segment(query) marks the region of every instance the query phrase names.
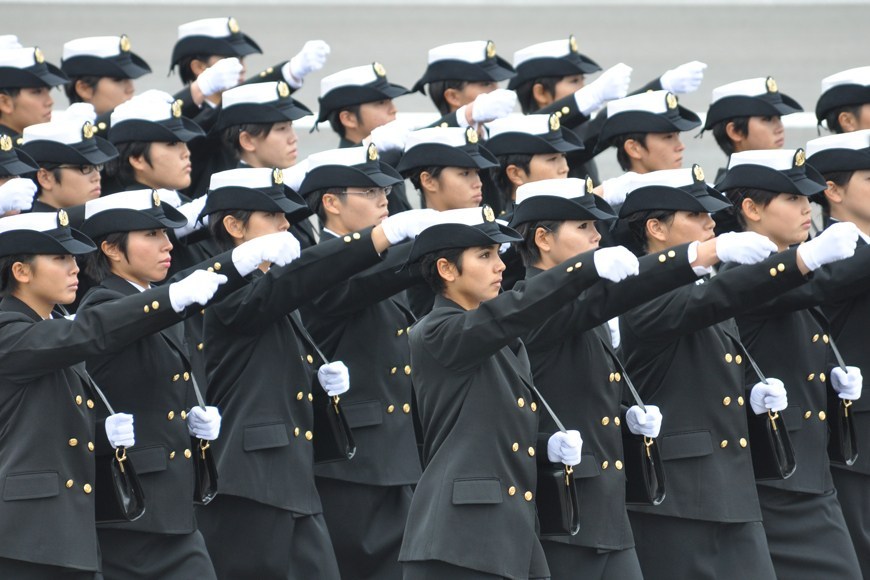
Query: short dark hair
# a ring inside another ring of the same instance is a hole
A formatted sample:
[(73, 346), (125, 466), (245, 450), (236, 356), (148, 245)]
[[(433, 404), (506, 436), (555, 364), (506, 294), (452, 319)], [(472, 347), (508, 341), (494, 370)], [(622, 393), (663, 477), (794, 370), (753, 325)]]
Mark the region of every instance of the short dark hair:
[(737, 118), (726, 119), (715, 124), (712, 129), (714, 138), (721, 150), (728, 156), (732, 155), (735, 151), (734, 143), (727, 134), (727, 127), (728, 123), (734, 123), (734, 131), (742, 136), (748, 136), (749, 130), (749, 123), (750, 117), (735, 117)]
[(640, 251), (644, 254), (649, 251), (649, 240), (647, 236), (646, 225), (649, 220), (654, 219), (667, 223), (671, 223), (677, 211), (671, 210), (648, 210), (636, 212), (625, 218), (623, 227), (627, 229), (630, 239), (625, 241), (634, 248), (631, 249), (636, 252)]
[[(18, 97), (21, 91), (21, 88), (16, 87), (14, 88), (0, 88), (0, 94), (6, 95), (13, 99)], [(0, 117), (2, 117), (2, 112), (0, 112)]]
[(767, 207), (781, 192), (775, 192), (756, 188), (742, 187), (738, 187), (722, 191), (726, 196), (733, 206), (730, 210), (736, 219), (738, 224), (742, 230), (746, 229), (747, 223), (742, 211), (742, 201), (747, 198), (763, 207)]
[(361, 118), (360, 113), (361, 104), (356, 104), (333, 111), (328, 115), (327, 119), (333, 131), (343, 138), (345, 137), (346, 131), (346, 127), (341, 123), (340, 114), (345, 111), (350, 112), (359, 122)]
[(343, 199), (347, 197), (347, 194), (345, 188), (339, 187), (331, 187), (327, 188), (322, 188), (311, 192), (305, 196), (311, 210), (316, 214), (322, 225), (325, 225), (326, 221), (326, 214), (322, 200), (324, 195), (331, 194)]
[(85, 75), (87, 76), (74, 77), (70, 77), (70, 82), (64, 85), (63, 86), (70, 104), (84, 102), (83, 98), (79, 94), (76, 89), (77, 82), (80, 81), (90, 88), (96, 91), (96, 88), (99, 82), (102, 77), (93, 75)]
[(420, 195), (422, 207), (425, 208), (425, 196), (424, 196), (421, 184), (421, 174), (424, 172), (429, 173), (431, 177), (437, 179), (444, 168), (443, 166), (429, 166), (427, 167), (415, 168), (408, 173), (407, 178), (411, 181), (412, 185), (416, 188)]
[(83, 268), (86, 275), (97, 282), (101, 282), (108, 277), (112, 273), (111, 264), (101, 246), (104, 241), (109, 245), (117, 246), (125, 258), (128, 259), (127, 249), (128, 249), (129, 232), (116, 232), (108, 234), (99, 238), (95, 238), (94, 242), (98, 249), (94, 252), (89, 253), (83, 257)]
[(532, 222), (526, 222), (518, 225), (515, 229), (524, 239), (516, 245), (517, 249), (525, 267), (530, 267), (537, 263), (541, 260), (541, 253), (535, 241), (536, 232), (540, 227), (558, 236), (557, 230), (564, 222), (564, 220), (543, 220)]
[(227, 231), (223, 223), (225, 217), (230, 216), (242, 222), (246, 226), (253, 212), (252, 210), (239, 210), (223, 210), (209, 215), (209, 221), (208, 228), (211, 235), (222, 250), (226, 251), (234, 249), (236, 245), (235, 239)]
[(509, 154), (496, 156), (500, 166), (490, 169), (494, 182), (498, 189), (502, 200), (506, 207), (512, 201), (511, 195), (514, 185), (508, 177), (507, 172), (508, 166), (514, 165), (528, 174), (530, 170), (530, 164), (534, 155), (530, 154)]
[(180, 59), (177, 65), (179, 73), (182, 83), (186, 85), (190, 84), (196, 80), (196, 75), (193, 73), (191, 65), (194, 60), (199, 60), (206, 64), (211, 57), (211, 55), (200, 55), (193, 55), (184, 57)]
[(455, 89), (459, 91), (463, 90), (469, 83), (469, 81), (457, 80), (443, 80), (441, 81), (433, 81), (429, 83), (428, 89), (429, 95), (439, 112), (443, 115), (445, 115), (451, 112), (450, 106), (447, 102), (444, 93), (449, 89)]
[(515, 89), (523, 114), (531, 114), (541, 109), (534, 98), (534, 85), (538, 84), (542, 85), (543, 89), (553, 98), (555, 98), (555, 86), (565, 77), (541, 77), (521, 84)]
[(116, 145), (119, 154), (118, 157), (107, 162), (105, 166), (104, 173), (105, 177), (115, 181), (122, 186), (126, 186), (136, 182), (135, 173), (133, 168), (129, 161), (131, 157), (143, 156), (146, 162), (151, 166), (151, 160), (150, 151), (152, 142), (131, 141)]
[[(58, 164), (52, 163), (43, 163), (39, 165), (41, 169), (45, 169), (46, 171), (51, 172), (54, 177), (55, 181), (59, 184), (61, 183), (61, 177), (62, 173), (61, 169)], [(35, 198), (42, 194), (43, 190), (42, 184), (40, 183), (39, 179), (35, 177), (33, 180), (37, 188)]]
[(622, 170), (627, 171), (631, 170), (632, 165), (631, 160), (624, 147), (625, 143), (629, 140), (636, 140), (642, 147), (646, 148), (646, 140), (648, 133), (626, 133), (628, 134), (619, 135), (614, 138), (613, 145), (616, 149), (617, 160)]
[(12, 294), (18, 287), (18, 282), (12, 273), (12, 267), (16, 262), (20, 262), (30, 265), (32, 269), (35, 269), (34, 261), (36, 256), (35, 254), (17, 254), (13, 255), (0, 257), (0, 296), (7, 296)]
[(458, 248), (449, 248), (435, 251), (424, 255), (420, 261), (421, 272), (424, 279), (430, 288), (437, 295), (442, 294), (446, 287), (445, 282), (438, 272), (437, 265), (438, 260), (442, 258), (455, 265), (459, 274), (462, 274), (462, 257), (464, 252), (467, 248), (460, 247)]
[[(824, 180), (833, 182), (836, 185), (842, 187), (846, 186), (855, 172), (855, 170), (849, 170), (845, 171), (833, 171), (823, 174)], [(822, 212), (826, 221), (830, 216), (830, 204), (823, 191), (815, 195), (811, 196), (811, 201), (815, 202), (822, 208)]]
[(240, 136), (242, 132), (247, 132), (253, 137), (267, 137), (271, 132), (276, 123), (245, 123), (247, 124), (234, 125), (225, 129), (223, 133), (223, 141), (231, 150), (237, 159), (240, 157), (242, 150), (240, 143)]
[(863, 104), (856, 105), (848, 105), (836, 108), (830, 111), (825, 118), (828, 129), (834, 133), (840, 134), (845, 132), (839, 122), (839, 115), (844, 112), (850, 113), (857, 118), (860, 114)]

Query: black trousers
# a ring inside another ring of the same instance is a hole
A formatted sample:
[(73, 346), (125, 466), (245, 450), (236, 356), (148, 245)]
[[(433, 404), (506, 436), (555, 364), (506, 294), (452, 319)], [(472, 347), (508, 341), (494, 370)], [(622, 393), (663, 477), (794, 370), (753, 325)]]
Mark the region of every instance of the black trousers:
[(675, 579), (718, 580), (727, 578), (761, 580), (777, 580), (761, 522), (727, 523), (694, 520), (629, 511), (629, 515), (636, 544), (636, 550), (645, 580), (671, 580)]
[(398, 557), (413, 492), (411, 486), (374, 486), (318, 477), (316, 483), (323, 507), (323, 515), (331, 536), (342, 580), (401, 580), (402, 568), (398, 561)]
[(541, 541), (553, 580), (573, 580), (579, 578), (586, 580), (608, 580), (612, 579), (627, 580), (643, 580), (637, 554), (634, 548), (619, 550), (600, 550), (588, 547), (548, 541), (545, 539)]
[(403, 562), (403, 580), (502, 580), (504, 577), (461, 567), (435, 560), (430, 560), (426, 561)]
[(322, 514), (302, 515), (243, 498), (227, 495), (219, 495), (213, 501), (197, 510), (197, 520), (219, 579), (224, 580), (339, 580), (340, 576), (329, 534)]
[(844, 518), (849, 531), (864, 578), (870, 578), (870, 475), (865, 474), (850, 470), (832, 467), (831, 471)]
[(163, 534), (113, 529), (97, 529), (102, 555), (103, 573), (106, 580), (146, 580), (158, 578), (162, 580), (187, 580), (193, 578), (200, 580), (215, 580), (216, 575), (203, 538), (199, 530), (189, 534)]
[(13, 580), (102, 580), (103, 576), (98, 572), (91, 572), (29, 562), (4, 558), (0, 558), (0, 578)]

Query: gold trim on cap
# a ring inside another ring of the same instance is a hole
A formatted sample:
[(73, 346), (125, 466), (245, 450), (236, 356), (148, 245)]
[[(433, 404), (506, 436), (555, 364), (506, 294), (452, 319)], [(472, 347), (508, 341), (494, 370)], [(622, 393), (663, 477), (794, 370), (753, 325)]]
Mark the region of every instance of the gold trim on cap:
[(797, 149), (794, 158), (794, 167), (800, 167), (805, 164), (806, 158), (805, 151), (802, 149)]
[(678, 104), (678, 100), (676, 96), (672, 93), (668, 92), (666, 96), (666, 102), (668, 109), (672, 110), (677, 108)]
[(693, 173), (694, 177), (697, 182), (703, 182), (705, 179), (705, 175), (703, 170), (700, 165), (694, 163), (693, 168)]
[(468, 144), (477, 144), (479, 140), (479, 136), (476, 130), (471, 127), (466, 128), (466, 140)]
[(10, 136), (4, 134), (4, 135), (0, 136), (0, 150), (7, 152), (12, 150), (13, 144), (12, 140)]
[(576, 39), (573, 34), (569, 36), (569, 50), (573, 53), (577, 53), (578, 51), (578, 45)]
[(89, 122), (85, 122), (82, 128), (82, 135), (84, 139), (90, 139), (94, 137), (96, 130), (93, 125), (93, 124)]
[(229, 17), (227, 23), (228, 30), (232, 34), (239, 34), (240, 30), (237, 20), (233, 17)]
[(494, 42), (490, 40), (486, 45), (486, 58), (490, 59), (495, 58), (496, 54), (496, 50)]
[(286, 98), (290, 96), (290, 89), (286, 82), (280, 80), (277, 84), (277, 93), (280, 98)]
[(36, 64), (41, 64), (45, 62), (45, 58), (43, 53), (39, 47), (35, 47), (33, 57), (34, 55), (34, 60)]
[(62, 209), (59, 209), (57, 215), (58, 224), (63, 227), (67, 227), (69, 224), (69, 220), (68, 215), (66, 211)]
[(495, 221), (495, 215), (493, 210), (490, 206), (486, 205), (482, 208), (483, 217), (485, 221), (491, 223)]
[(161, 203), (161, 200), (159, 195), (157, 191), (155, 189), (152, 193), (152, 200), (154, 207), (159, 207)]
[(561, 125), (559, 117), (552, 113), (549, 118), (549, 123), (550, 131), (554, 132), (559, 130)]
[(594, 183), (591, 177), (587, 176), (586, 179), (586, 193), (588, 194), (592, 194), (594, 190)]
[(172, 103), (171, 108), (171, 112), (172, 116), (176, 118), (180, 118), (182, 114), (182, 104), (183, 104), (181, 99), (178, 99)]
[(367, 150), (367, 157), (369, 161), (377, 161), (379, 158), (379, 154), (376, 145), (373, 143), (369, 143)]
[(127, 35), (120, 35), (119, 48), (121, 52), (131, 52), (131, 41)]
[(377, 62), (374, 62), (372, 66), (375, 73), (378, 77), (385, 77), (386, 75), (386, 71), (384, 67), (381, 63)]
[(769, 93), (777, 93), (778, 91), (778, 87), (776, 81), (771, 77), (767, 77), (766, 82), (766, 87)]
[(272, 180), (274, 185), (283, 185), (284, 181), (283, 171), (278, 168), (274, 168), (272, 174)]

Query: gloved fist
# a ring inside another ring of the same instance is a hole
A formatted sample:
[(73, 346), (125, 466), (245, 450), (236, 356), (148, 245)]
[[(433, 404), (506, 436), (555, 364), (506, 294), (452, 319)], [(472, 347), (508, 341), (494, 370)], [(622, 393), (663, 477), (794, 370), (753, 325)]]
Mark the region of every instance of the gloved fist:
[(240, 81), (240, 77), (243, 70), (243, 66), (239, 59), (235, 57), (221, 59), (199, 75), (195, 81), (204, 96), (210, 96), (225, 91), (238, 85)]
[(196, 303), (204, 306), (214, 295), (220, 285), (226, 283), (228, 279), (226, 276), (204, 270), (197, 270), (178, 282), (170, 284), (169, 289), (170, 302), (174, 311), (180, 313), (186, 308)]
[(622, 62), (605, 71), (594, 81), (575, 92), (574, 97), (578, 108), (584, 115), (589, 116), (611, 100), (620, 99), (626, 96), (631, 79), (632, 68)]
[(547, 446), (547, 453), (549, 461), (553, 463), (562, 463), (569, 466), (575, 466), (581, 462), (583, 441), (579, 432), (575, 430), (571, 430), (564, 432), (556, 432), (549, 438)]
[(286, 265), (299, 257), (301, 253), (300, 243), (290, 232), (284, 231), (261, 236), (246, 242), (236, 247), (232, 252), (232, 260), (235, 267), (241, 275), (245, 276), (254, 271), (262, 262), (268, 262), (278, 266)]
[(667, 71), (660, 77), (660, 83), (663, 89), (672, 93), (679, 94), (683, 94), (693, 92), (697, 90), (702, 82), (704, 75), (704, 70), (708, 67), (705, 63), (698, 61), (692, 61)]
[(34, 182), (29, 179), (15, 178), (8, 181), (0, 187), (0, 214), (15, 211), (17, 212), (29, 210), (32, 206), (33, 201), (37, 188)]
[(863, 380), (861, 369), (854, 366), (845, 366), (845, 371), (839, 367), (834, 368), (831, 373), (831, 383), (833, 388), (838, 394), (840, 399), (852, 400), (856, 400), (860, 398), (862, 390)]
[(202, 407), (196, 406), (189, 411), (187, 418), (188, 429), (191, 436), (208, 441), (212, 441), (218, 438), (221, 424), (221, 416), (217, 408), (213, 406)]
[(653, 405), (645, 405), (646, 412), (636, 405), (629, 408), (626, 414), (627, 425), (630, 432), (637, 435), (654, 438), (659, 435), (662, 422), (662, 415), (658, 407)]
[(768, 238), (755, 232), (728, 232), (716, 237), (715, 247), (717, 256), (721, 262), (732, 262), (740, 264), (754, 264), (762, 261), (778, 250), (777, 246)]
[(399, 120), (394, 120), (386, 124), (372, 130), (371, 134), (363, 140), (363, 145), (367, 146), (371, 143), (375, 144), (379, 152), (384, 152), (392, 150), (403, 150), (407, 137), (412, 129), (407, 123)]
[(113, 448), (122, 447), (130, 447), (135, 444), (134, 427), (134, 420), (133, 415), (125, 413), (115, 413), (107, 417), (105, 421), (105, 428), (108, 440)]
[(386, 217), (380, 224), (386, 237), (391, 244), (396, 244), (406, 239), (414, 239), (422, 231), (428, 227), (439, 222), (439, 212), (432, 209), (413, 209)]
[(822, 266), (833, 262), (848, 258), (854, 255), (855, 249), (860, 232), (855, 224), (851, 222), (839, 222), (830, 226), (813, 239), (800, 245), (797, 252), (809, 270), (813, 271)]
[(614, 282), (618, 282), (628, 277), (639, 273), (639, 263), (637, 257), (629, 250), (622, 246), (616, 246), (597, 250), (593, 255), (593, 262), (600, 278)]
[(752, 387), (750, 394), (750, 404), (752, 409), (755, 414), (762, 414), (768, 411), (781, 411), (788, 407), (787, 393), (783, 383), (779, 379), (773, 378), (768, 378), (767, 383), (759, 382)]
[(600, 195), (606, 202), (613, 206), (618, 206), (624, 203), (628, 193), (632, 188), (633, 181), (639, 175), (635, 172), (629, 171), (617, 177), (605, 180), (599, 187), (601, 191)]
[(323, 68), (331, 51), (330, 47), (324, 40), (311, 40), (306, 42), (302, 49), (282, 67), (282, 75), (288, 83), (298, 89), (306, 75)]
[(94, 124), (97, 116), (94, 106), (89, 103), (79, 102), (71, 105), (63, 112), (61, 117), (57, 118), (52, 115), (52, 121), (58, 121), (60, 120), (77, 122), (83, 124), (87, 122)]
[(336, 361), (322, 365), (318, 370), (318, 379), (326, 393), (331, 397), (343, 394), (348, 391), (350, 386), (349, 371), (345, 364), (340, 361)]
[(497, 89), (488, 93), (483, 93), (477, 96), (475, 100), (470, 104), (460, 108), (457, 112), (457, 118), (465, 118), (465, 112), (464, 107), (471, 107), (471, 117), (474, 123), (480, 124), (490, 122), (494, 120), (506, 117), (512, 113), (516, 106), (517, 102), (517, 96), (514, 91), (505, 89)]

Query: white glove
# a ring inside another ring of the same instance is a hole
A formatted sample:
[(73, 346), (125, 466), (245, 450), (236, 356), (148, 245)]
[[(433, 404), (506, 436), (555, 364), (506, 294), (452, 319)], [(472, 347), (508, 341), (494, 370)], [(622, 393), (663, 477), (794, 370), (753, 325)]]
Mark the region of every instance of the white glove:
[(639, 174), (629, 171), (617, 177), (605, 180), (601, 185), (601, 196), (607, 203), (613, 206), (618, 206), (623, 204), (627, 196), (628, 192), (632, 190), (634, 180)]
[(667, 71), (660, 77), (660, 83), (663, 89), (672, 93), (679, 94), (691, 93), (697, 90), (703, 81), (704, 71), (707, 67), (705, 63), (698, 61), (692, 61)]
[(331, 397), (343, 394), (348, 391), (350, 387), (349, 370), (343, 362), (339, 361), (335, 361), (328, 364), (323, 364), (318, 370), (317, 376), (325, 392)]
[(300, 88), (304, 77), (311, 73), (322, 69), (326, 62), (331, 50), (329, 45), (324, 40), (311, 40), (306, 42), (302, 49), (283, 66), (281, 71), (284, 78), (289, 84), (295, 88)]
[(596, 80), (575, 92), (574, 97), (578, 108), (584, 115), (589, 116), (611, 100), (620, 99), (626, 96), (631, 79), (632, 68), (620, 62), (602, 73)]
[(243, 66), (238, 58), (232, 57), (222, 59), (218, 61), (199, 75), (195, 81), (204, 96), (210, 96), (225, 91), (238, 85), (243, 68)]
[(800, 245), (797, 252), (807, 267), (811, 272), (826, 264), (848, 258), (854, 255), (856, 244), (861, 232), (853, 222), (839, 222), (830, 226), (813, 239)]
[(740, 264), (754, 264), (762, 261), (778, 250), (777, 246), (768, 238), (755, 232), (727, 232), (716, 237), (715, 247), (717, 256), (721, 262), (732, 262)]
[(226, 283), (228, 279), (226, 276), (204, 270), (196, 270), (181, 280), (169, 285), (169, 297), (172, 308), (175, 312), (180, 313), (186, 308), (196, 303), (204, 306), (214, 295), (221, 284)]
[(29, 179), (15, 178), (8, 181), (0, 187), (0, 214), (4, 214), (12, 211), (25, 211), (31, 208), (37, 188), (34, 182)]
[(660, 432), (662, 421), (662, 415), (658, 407), (653, 405), (645, 405), (646, 411), (645, 413), (639, 406), (635, 405), (628, 409), (626, 416), (627, 425), (630, 432), (637, 435), (654, 438), (658, 436)]
[(122, 447), (130, 447), (135, 444), (134, 427), (134, 419), (133, 415), (125, 413), (115, 413), (107, 417), (105, 421), (105, 428), (108, 440), (113, 448)]
[(217, 408), (213, 406), (207, 406), (204, 408), (195, 405), (189, 412), (187, 418), (187, 424), (190, 435), (194, 437), (208, 441), (212, 441), (218, 438), (221, 424), (221, 416)]
[(639, 263), (637, 257), (629, 250), (622, 246), (617, 246), (598, 249), (593, 255), (593, 262), (600, 278), (614, 282), (618, 282), (628, 277), (639, 273)]
[(787, 393), (783, 383), (779, 379), (773, 378), (768, 378), (767, 383), (759, 382), (752, 387), (750, 394), (750, 404), (755, 414), (762, 414), (768, 411), (780, 411), (785, 409), (788, 405)]
[(471, 104), (460, 107), (456, 114), (461, 123), (465, 122), (465, 107), (471, 107), (471, 117), (474, 123), (486, 123), (491, 121), (509, 116), (515, 108), (517, 103), (517, 96), (514, 91), (505, 89), (497, 89), (488, 93), (483, 93), (477, 96)]
[(367, 146), (371, 143), (375, 144), (379, 152), (384, 152), (392, 150), (403, 150), (407, 137), (412, 130), (411, 126), (404, 122), (397, 119), (372, 130), (371, 134), (363, 140), (363, 145)]
[[(187, 220), (187, 225), (174, 229), (176, 238), (181, 239), (185, 237), (207, 225), (207, 216), (201, 221), (198, 220), (199, 215), (203, 208), (207, 200), (207, 196), (204, 195), (189, 202), (175, 206), (178, 211), (184, 215)], [(161, 202), (164, 201), (161, 194)], [(174, 200), (169, 202), (173, 204)], [(180, 197), (178, 201), (180, 204)]]
[(283, 181), (284, 185), (298, 192), (308, 172), (310, 163), (307, 158), (288, 168), (282, 169), (283, 175)]
[(301, 253), (300, 243), (289, 231), (284, 231), (261, 236), (248, 241), (236, 247), (232, 252), (232, 260), (235, 267), (242, 276), (246, 276), (257, 268), (263, 262), (269, 262), (278, 266), (286, 265), (299, 257)]
[(853, 366), (845, 366), (846, 371), (839, 367), (834, 368), (831, 372), (831, 383), (834, 390), (839, 394), (839, 398), (850, 400), (858, 400), (861, 396), (863, 381), (862, 373), (860, 368)]
[(581, 462), (583, 441), (579, 432), (575, 430), (571, 430), (564, 432), (556, 432), (549, 438), (547, 446), (547, 453), (549, 461), (555, 463), (561, 462), (569, 466), (574, 466)]
[(52, 115), (51, 121), (69, 121), (83, 124), (87, 122), (94, 124), (97, 116), (93, 105), (89, 103), (79, 102), (71, 105), (57, 118)]
[(396, 244), (406, 239), (414, 239), (422, 231), (428, 227), (439, 222), (439, 212), (432, 209), (413, 209), (389, 216), (382, 221), (380, 225), (386, 237), (391, 244)]

